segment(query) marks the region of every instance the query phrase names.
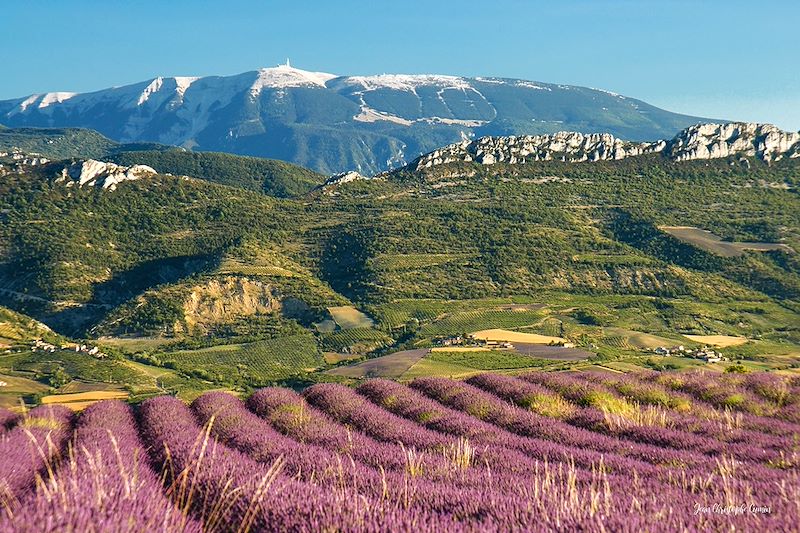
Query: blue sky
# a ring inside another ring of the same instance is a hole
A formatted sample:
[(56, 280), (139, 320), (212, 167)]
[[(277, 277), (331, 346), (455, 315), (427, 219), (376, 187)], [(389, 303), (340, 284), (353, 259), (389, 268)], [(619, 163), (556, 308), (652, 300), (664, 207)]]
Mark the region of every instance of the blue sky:
[(741, 1), (737, 0), (563, 0), (559, 1), (483, 0), (326, 1), (184, 0), (30, 0), (4, 3), (0, 23), (0, 99), (56, 90), (81, 92), (140, 81), (159, 75), (233, 74), (290, 60), (295, 67), (343, 74), (426, 73), (512, 77), (602, 88), (638, 98), (670, 110), (702, 116), (776, 123), (785, 129), (800, 130), (800, 63), (797, 37), (800, 26), (800, 2), (792, 0)]

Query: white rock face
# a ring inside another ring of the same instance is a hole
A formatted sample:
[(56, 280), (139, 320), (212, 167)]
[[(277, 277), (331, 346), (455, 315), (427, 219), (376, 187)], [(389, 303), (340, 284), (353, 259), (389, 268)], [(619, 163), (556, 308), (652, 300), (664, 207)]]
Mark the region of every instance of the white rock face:
[(725, 157), (732, 155), (753, 156), (766, 161), (778, 160), (787, 154), (791, 157), (797, 157), (800, 150), (800, 133), (783, 131), (771, 124), (740, 123), (730, 123), (726, 124), (701, 124), (686, 129), (672, 140), (668, 155), (673, 159), (679, 161), (699, 159), (709, 159)]
[(667, 144), (664, 140), (653, 143), (635, 143), (620, 140), (609, 134), (583, 134), (575, 132), (559, 132), (554, 134), (529, 136), (485, 137), (472, 141), (465, 141), (442, 148), (419, 158), (416, 163), (416, 169), (428, 168), (437, 165), (460, 161), (468, 162), (473, 161), (486, 165), (501, 163), (513, 164), (534, 161), (562, 160), (571, 162), (617, 160), (632, 156), (663, 151)]
[(337, 185), (351, 182), (361, 180), (366, 180), (371, 178), (366, 177), (355, 171), (349, 171), (337, 174), (336, 174), (328, 178), (323, 185), (323, 187), (326, 186)]
[(66, 183), (66, 186), (75, 186), (79, 187), (88, 186), (111, 190), (115, 190), (117, 185), (121, 182), (135, 180), (156, 174), (156, 170), (146, 165), (123, 166), (112, 163), (90, 159), (88, 160), (75, 162), (68, 165), (61, 171), (61, 175), (57, 178), (56, 183)]
[(637, 155), (662, 152), (675, 161), (722, 158), (734, 155), (756, 157), (768, 162), (779, 160), (784, 157), (800, 158), (800, 133), (783, 131), (771, 124), (731, 123), (726, 124), (699, 124), (686, 129), (669, 141), (663, 140), (647, 143), (637, 143), (620, 140), (609, 134), (583, 134), (575, 132), (561, 132), (545, 135), (497, 137), (485, 137), (472, 141), (467, 140), (441, 148), (420, 157), (411, 165), (418, 170), (454, 162), (475, 162), (487, 165), (498, 163), (512, 164), (525, 162), (558, 160), (572, 162), (618, 160)]

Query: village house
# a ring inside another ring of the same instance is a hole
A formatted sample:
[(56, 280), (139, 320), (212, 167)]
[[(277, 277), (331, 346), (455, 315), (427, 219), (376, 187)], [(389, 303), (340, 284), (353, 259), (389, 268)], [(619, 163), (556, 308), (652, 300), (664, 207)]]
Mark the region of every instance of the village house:
[(654, 349), (654, 353), (657, 355), (664, 356), (675, 355), (704, 360), (711, 363), (729, 360), (723, 356), (722, 353), (714, 350), (707, 346), (696, 349), (687, 349), (682, 345), (670, 348), (662, 346), (660, 346)]

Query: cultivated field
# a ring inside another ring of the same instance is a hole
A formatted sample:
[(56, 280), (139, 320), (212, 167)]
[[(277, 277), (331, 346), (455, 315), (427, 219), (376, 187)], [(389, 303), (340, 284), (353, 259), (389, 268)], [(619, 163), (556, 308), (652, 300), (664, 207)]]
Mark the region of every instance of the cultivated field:
[(96, 390), (94, 391), (60, 394), (55, 394), (42, 397), (40, 401), (42, 405), (63, 405), (73, 410), (81, 410), (100, 401), (113, 399), (124, 400), (128, 399), (129, 393), (119, 390)]
[(488, 329), (474, 332), (470, 334), (474, 338), (483, 340), (500, 342), (505, 341), (515, 343), (543, 344), (558, 343), (562, 343), (567, 342), (565, 338), (512, 331), (501, 329)]
[(368, 360), (354, 365), (332, 369), (327, 372), (328, 374), (352, 378), (377, 377), (395, 378), (399, 377), (427, 354), (430, 349), (417, 349), (397, 352), (384, 356)]
[(212, 378), (219, 376), (229, 377), (238, 375), (245, 379), (266, 383), (282, 379), (300, 372), (313, 370), (321, 365), (323, 359), (314, 339), (311, 335), (297, 335), (290, 337), (285, 337), (245, 344), (222, 345), (195, 350), (172, 352), (163, 356), (176, 368), (182, 372)]
[(405, 385), (386, 380), (367, 380), (354, 389), (336, 384), (316, 384), (300, 394), (285, 388), (265, 388), (243, 399), (224, 392), (207, 392), (188, 405), (172, 396), (154, 397), (135, 407), (116, 400), (99, 402), (77, 415), (60, 406), (41, 406), (22, 416), (0, 410), (0, 476), (4, 497), (0, 513), (0, 531), (353, 531), (434, 532), (455, 531), (794, 531), (800, 520), (800, 460), (795, 442), (800, 438), (800, 379), (767, 374), (725, 375), (702, 373), (538, 373), (509, 376), (484, 372), (460, 382), (445, 378), (422, 378)]
[(384, 346), (392, 343), (392, 338), (380, 331), (372, 328), (353, 328), (327, 333), (321, 335), (321, 343), (324, 350), (337, 351), (347, 350), (361, 353), (370, 351), (378, 347)]
[(725, 335), (687, 335), (684, 336), (695, 342), (721, 347), (723, 348), (728, 347), (741, 345), (747, 343), (748, 339), (741, 337)]
[(369, 328), (374, 326), (374, 322), (366, 315), (354, 307), (350, 306), (336, 306), (327, 308), (336, 324), (342, 329)]
[(544, 359), (548, 359), (562, 361), (578, 361), (586, 359), (592, 355), (590, 352), (577, 348), (569, 348), (558, 346), (551, 346), (518, 342), (514, 344), (514, 350), (519, 353)]
[(661, 226), (660, 229), (681, 240), (709, 252), (725, 257), (734, 257), (742, 255), (746, 250), (759, 251), (781, 250), (792, 253), (793, 251), (789, 246), (779, 243), (753, 242), (731, 242), (723, 241), (721, 238), (709, 231), (694, 227), (682, 226)]

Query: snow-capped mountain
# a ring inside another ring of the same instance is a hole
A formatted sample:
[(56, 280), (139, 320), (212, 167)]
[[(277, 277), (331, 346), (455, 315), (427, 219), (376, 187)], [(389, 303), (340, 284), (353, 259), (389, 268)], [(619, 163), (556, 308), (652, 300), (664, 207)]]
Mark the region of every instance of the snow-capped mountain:
[(88, 93), (53, 92), (0, 102), (0, 123), (10, 126), (83, 127), (94, 129), (115, 140), (124, 142), (151, 141), (201, 150), (220, 151), (282, 159), (327, 173), (350, 170), (371, 173), (402, 165), (439, 146), (489, 135), (546, 134), (566, 130), (588, 133), (609, 133), (632, 141), (668, 138), (703, 119), (668, 112), (631, 98), (596, 89), (503, 78), (470, 78), (440, 75), (409, 75), (343, 76), (294, 68), (288, 64), (225, 77), (160, 77), (140, 83)]

